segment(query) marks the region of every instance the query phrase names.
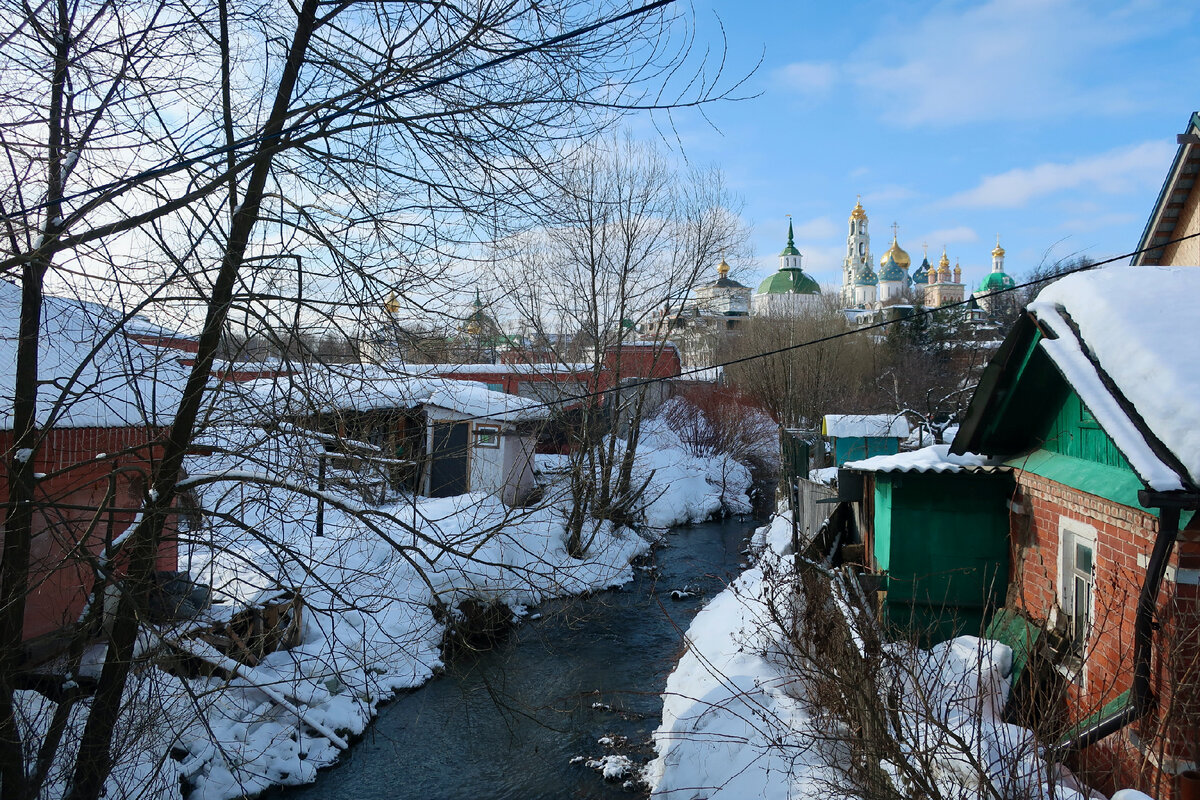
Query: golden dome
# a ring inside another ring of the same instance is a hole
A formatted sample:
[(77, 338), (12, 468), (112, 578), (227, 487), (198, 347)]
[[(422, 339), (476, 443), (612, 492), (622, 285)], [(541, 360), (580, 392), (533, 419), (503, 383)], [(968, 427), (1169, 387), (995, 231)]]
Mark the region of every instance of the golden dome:
[(724, 258), (723, 256), (718, 266), (718, 272), (721, 277), (726, 277), (731, 269)]
[(850, 220), (867, 219), (867, 216), (861, 204), (861, 196), (857, 202), (850, 216)]
[(1003, 257), (1005, 254), (1005, 250), (1000, 246), (999, 239), (999, 235), (997, 235), (997, 243), (995, 248), (991, 253), (993, 257)]
[(906, 270), (911, 266), (911, 260), (909, 254), (899, 247), (896, 236), (894, 235), (892, 244), (886, 252), (881, 256), (880, 261), (881, 268), (890, 256), (895, 260), (898, 266)]
[(949, 260), (945, 249), (944, 247), (942, 255), (939, 261), (939, 269), (949, 269)]
[(385, 308), (388, 313), (394, 315), (398, 313), (401, 307), (395, 292), (393, 290), (384, 305)]

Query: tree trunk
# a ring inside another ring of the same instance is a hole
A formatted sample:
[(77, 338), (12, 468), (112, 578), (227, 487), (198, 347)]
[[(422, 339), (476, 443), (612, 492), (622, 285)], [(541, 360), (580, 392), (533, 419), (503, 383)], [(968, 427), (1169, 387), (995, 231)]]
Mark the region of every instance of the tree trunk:
[(141, 615), (153, 580), (158, 548), (175, 493), (175, 486), (193, 433), (213, 361), (229, 309), (235, 283), (252, 229), (256, 223), (274, 155), (282, 148), (280, 136), (316, 21), (317, 0), (306, 0), (298, 15), (292, 45), (254, 161), (245, 196), (234, 218), (222, 263), (213, 290), (193, 367), (190, 374), (153, 483), (153, 489), (142, 521), (130, 538), (128, 576), (120, 596), (104, 665), (80, 744), (68, 800), (97, 800), (112, 766), (111, 742), (130, 668)]

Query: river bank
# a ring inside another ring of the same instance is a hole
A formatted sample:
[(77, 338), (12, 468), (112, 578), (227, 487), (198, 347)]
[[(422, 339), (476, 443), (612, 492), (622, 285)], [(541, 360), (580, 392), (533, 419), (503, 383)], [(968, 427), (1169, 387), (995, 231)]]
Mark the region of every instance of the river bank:
[(551, 600), (540, 604), (490, 650), (459, 655), (437, 679), (383, 707), (363, 741), (314, 784), (278, 794), (287, 800), (377, 799), (538, 798), (626, 798), (645, 793), (623, 787), (625, 778), (607, 782), (587, 763), (607, 758), (610, 768), (628, 757), (632, 773), (654, 755), (648, 741), (662, 711), (661, 691), (683, 648), (682, 634), (700, 608), (739, 573), (754, 521), (729, 520), (674, 529), (636, 571), (636, 577), (623, 587), (578, 598)]

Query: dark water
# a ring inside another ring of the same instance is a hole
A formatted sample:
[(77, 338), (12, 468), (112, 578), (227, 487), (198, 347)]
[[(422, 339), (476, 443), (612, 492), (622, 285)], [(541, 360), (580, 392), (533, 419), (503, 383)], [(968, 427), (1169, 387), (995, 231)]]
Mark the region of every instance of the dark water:
[[(639, 570), (637, 579), (623, 588), (586, 597), (545, 603), (533, 611), (543, 617), (522, 623), (490, 651), (459, 657), (440, 678), (386, 706), (366, 736), (336, 768), (323, 773), (315, 784), (280, 794), (288, 800), (382, 800), (537, 799), (638, 797), (619, 783), (605, 783), (596, 771), (568, 761), (577, 754), (591, 758), (623, 752), (640, 765), (653, 755), (646, 744), (661, 715), (660, 691), (681, 650), (682, 634), (699, 608), (740, 571), (741, 552), (756, 523), (728, 521), (675, 530), (654, 557), (654, 571)], [(672, 601), (671, 591), (686, 586), (699, 591), (691, 599)], [(629, 744), (613, 748), (596, 743), (604, 736), (624, 737)]]

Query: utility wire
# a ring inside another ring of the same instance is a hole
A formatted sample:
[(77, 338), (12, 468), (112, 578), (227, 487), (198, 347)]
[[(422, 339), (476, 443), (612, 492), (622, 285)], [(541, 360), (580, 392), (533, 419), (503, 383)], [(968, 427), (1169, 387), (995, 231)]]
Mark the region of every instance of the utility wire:
[[(241, 139), (230, 144), (178, 160), (164, 163), (141, 172), (65, 196), (56, 202), (64, 204), (158, 177), (274, 139), (281, 139), (314, 127), (323, 126), (351, 113), (361, 113), (413, 95), (424, 92), (544, 49), (563, 43), (603, 28), (669, 5), (676, 0), (656, 0), (636, 8), (541, 41), (518, 48), (505, 54), (446, 76), (398, 91), (386, 94), (363, 104), (350, 106), (285, 127), (273, 134), (261, 134)], [(0, 220), (13, 221), (49, 207), (50, 202), (46, 201), (30, 207), (24, 207), (11, 213), (0, 214)]]
[[(907, 316), (873, 323), (799, 343), (741, 357), (718, 363), (708, 367), (699, 367), (681, 370), (680, 375), (637, 379), (611, 388), (574, 396), (566, 400), (544, 402), (522, 410), (557, 407), (569, 403), (573, 404), (596, 398), (601, 398), (620, 391), (700, 374), (716, 368), (723, 368), (802, 349), (897, 324), (905, 323), (950, 309), (969, 305), (974, 298), (968, 298), (961, 301), (946, 304), (936, 308), (926, 307)], [(1200, 236), (1197, 232), (1107, 259), (1060, 272), (1050, 276), (1035, 279), (990, 292), (989, 296), (1011, 292), (1117, 262), (1173, 244)], [(466, 418), (462, 421), (495, 419), (499, 414)]]

